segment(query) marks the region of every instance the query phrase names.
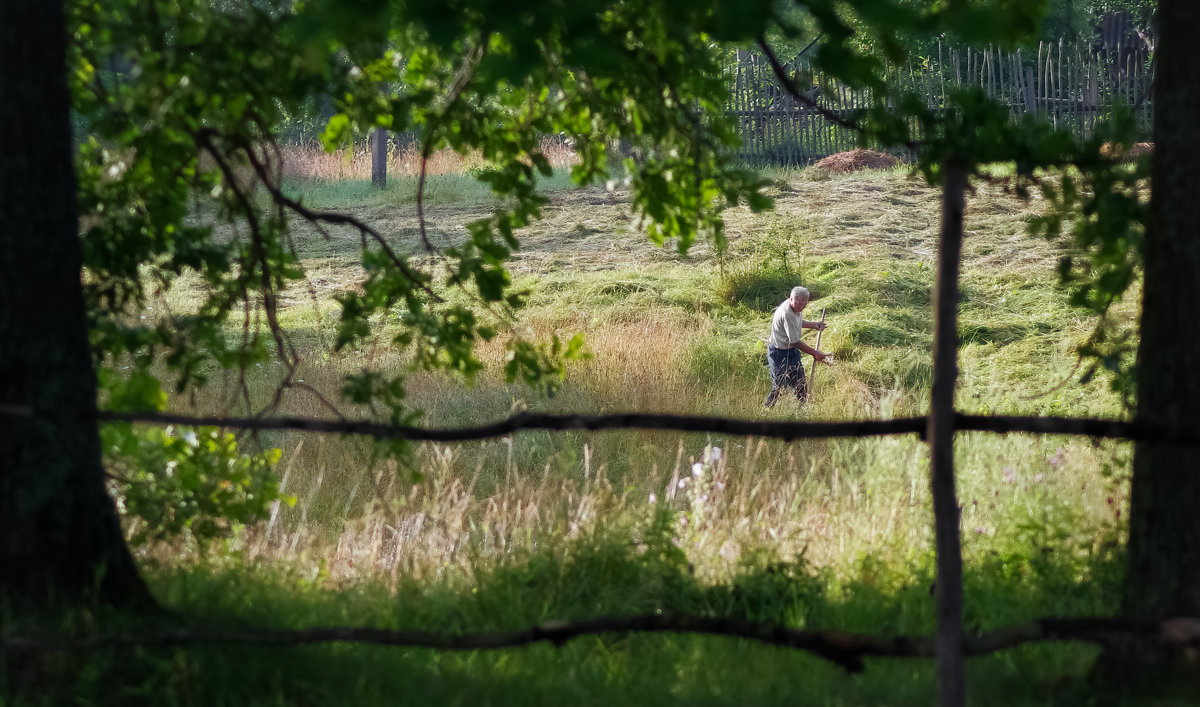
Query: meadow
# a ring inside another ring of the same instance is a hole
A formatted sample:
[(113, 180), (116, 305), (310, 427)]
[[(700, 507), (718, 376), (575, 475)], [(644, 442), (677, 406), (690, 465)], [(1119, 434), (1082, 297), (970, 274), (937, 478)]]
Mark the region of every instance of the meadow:
[[(278, 471), (295, 502), (215, 548), (176, 543), (139, 549), (149, 581), (164, 603), (182, 612), (259, 626), (366, 625), (458, 632), (518, 627), (550, 619), (671, 610), (876, 633), (928, 633), (932, 628), (932, 535), (926, 449), (915, 436), (794, 442), (658, 432), (523, 433), (468, 445), (419, 444), (405, 463), (384, 459), (364, 440), (287, 433), (263, 434), (259, 442), (284, 450)], [(834, 175), (813, 168), (772, 172), (773, 212), (728, 211), (728, 249), (698, 243), (685, 257), (638, 234), (622, 190), (571, 187), (563, 172), (548, 180), (543, 218), (523, 231), (511, 271), (530, 297), (515, 326), (539, 336), (585, 334), (590, 359), (574, 365), (556, 395), (502, 381), (503, 350), (497, 341), (480, 346), (486, 369), (473, 380), (411, 372), (408, 400), (430, 426), (481, 425), (520, 410), (592, 413), (654, 411), (771, 419), (869, 419), (923, 414), (930, 392), (933, 282), (940, 193), (904, 168)], [(461, 653), (335, 645), (292, 649), (183, 649), (128, 657), (146, 677), (138, 690), (181, 704), (663, 704), (928, 704), (934, 691), (932, 661), (873, 660), (854, 677), (807, 655), (726, 638), (659, 635), (582, 639), (566, 645)], [(969, 631), (1037, 616), (1110, 613), (1118, 604), (1131, 446), (1082, 438), (960, 434), (958, 460)], [(962, 280), (959, 410), (976, 413), (1120, 416), (1123, 407), (1102, 376), (1082, 381), (1076, 351), (1095, 323), (1072, 308), (1055, 272), (1063, 247), (1026, 234), (1041, 206), (980, 182), (968, 199)], [(309, 279), (286, 294), (281, 320), (302, 353), (304, 383), (334, 399), (344, 374), (368, 367), (395, 371), (408, 365), (386, 338), (334, 354), (336, 295), (362, 279), (357, 233), (333, 231), (328, 239), (298, 223), (293, 238)], [(1075, 644), (1024, 647), (969, 663), (972, 704), (1082, 704), (1102, 699), (1088, 679), (1098, 649)], [(289, 177), (288, 189), (310, 206), (347, 211), (372, 224), (399, 250), (420, 256), (415, 177), (397, 160), (387, 190), (374, 189), (348, 159), (339, 164), (316, 155)], [(837, 363), (816, 369), (813, 399), (802, 407), (786, 397), (770, 412), (761, 406), (769, 385), (764, 342), (771, 311), (796, 283), (813, 291), (806, 319), (828, 318), (821, 346)], [(424, 207), (432, 241), (441, 248), (466, 237), (465, 225), (492, 209), (490, 194), (451, 160), (427, 181)], [(236, 381), (226, 378), (175, 407), (193, 412), (223, 412), (238, 396)], [(69, 689), (104, 704), (113, 672), (134, 669), (112, 658)], [(297, 390), (284, 398), (280, 414), (327, 415), (316, 397)], [(198, 298), (200, 284), (185, 281), (154, 306), (185, 312)], [(278, 377), (270, 362), (248, 374), (254, 397), (265, 401)], [(1130, 327), (1137, 312), (1127, 304), (1119, 314)]]

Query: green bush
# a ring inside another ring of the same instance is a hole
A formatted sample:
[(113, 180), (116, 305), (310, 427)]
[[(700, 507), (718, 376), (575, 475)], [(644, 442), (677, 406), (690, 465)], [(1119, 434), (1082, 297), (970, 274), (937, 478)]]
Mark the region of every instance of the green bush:
[(101, 436), (109, 469), (120, 500), (119, 508), (128, 521), (131, 545), (138, 546), (153, 540), (163, 540), (185, 535), (201, 543), (229, 535), (240, 526), (251, 525), (265, 517), (272, 503), (282, 500), (294, 505), (295, 499), (281, 495), (275, 467), (281, 456), (281, 449), (271, 449), (254, 455), (242, 452), (234, 435), (209, 427), (154, 428), (139, 430), (126, 422), (101, 426)]
[(730, 305), (743, 305), (760, 312), (771, 312), (787, 297), (792, 287), (800, 284), (800, 275), (783, 266), (754, 262), (746, 265), (731, 268), (717, 286), (715, 292), (718, 301)]

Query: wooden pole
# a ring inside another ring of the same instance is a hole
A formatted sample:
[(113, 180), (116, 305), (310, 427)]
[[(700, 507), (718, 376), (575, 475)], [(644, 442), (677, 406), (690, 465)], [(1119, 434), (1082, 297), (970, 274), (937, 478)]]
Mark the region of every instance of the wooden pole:
[(965, 162), (949, 159), (943, 165), (943, 194), (937, 278), (935, 289), (935, 323), (933, 379), (930, 410), (927, 420), (927, 439), (930, 450), (931, 488), (934, 514), (936, 553), (936, 650), (938, 665), (939, 703), (940, 707), (963, 707), (965, 699), (962, 568), (959, 507), (957, 502), (954, 463), (955, 410), (954, 397), (957, 374), (959, 275), (962, 244), (967, 170)]
[(372, 154), (372, 186), (379, 188), (386, 188), (387, 138), (387, 131), (380, 127), (373, 131), (370, 138)]
[[(817, 366), (817, 361), (814, 357), (812, 368), (807, 385), (808, 388), (806, 398), (810, 400), (814, 389), (815, 373)], [(815, 349), (820, 352), (820, 345), (823, 329), (818, 330)], [(824, 324), (826, 315), (826, 308), (823, 308), (820, 322)]]

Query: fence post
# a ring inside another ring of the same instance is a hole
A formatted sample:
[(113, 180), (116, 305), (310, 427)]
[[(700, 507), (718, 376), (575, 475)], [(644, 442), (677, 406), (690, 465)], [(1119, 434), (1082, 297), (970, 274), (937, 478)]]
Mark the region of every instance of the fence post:
[(1025, 108), (1027, 113), (1032, 113), (1037, 110), (1036, 97), (1036, 82), (1034, 70), (1030, 68), (1025, 68), (1024, 71), (1025, 80), (1024, 85), (1024, 96)]
[(930, 450), (931, 487), (934, 515), (936, 555), (936, 651), (938, 666), (939, 704), (943, 707), (962, 707), (965, 699), (963, 612), (960, 514), (957, 501), (954, 465), (954, 397), (957, 375), (959, 272), (962, 244), (967, 170), (965, 162), (950, 158), (943, 165), (943, 192), (937, 275), (934, 298), (935, 320), (933, 380), (926, 435)]
[(381, 127), (376, 127), (372, 133), (370, 140), (372, 156), (372, 186), (380, 188), (386, 188), (387, 140), (387, 131)]

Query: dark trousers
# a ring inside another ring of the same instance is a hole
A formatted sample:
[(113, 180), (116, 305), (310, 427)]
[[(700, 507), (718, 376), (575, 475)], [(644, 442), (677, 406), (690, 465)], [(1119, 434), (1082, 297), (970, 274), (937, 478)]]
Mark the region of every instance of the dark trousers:
[(769, 369), (772, 381), (772, 388), (763, 405), (769, 408), (773, 406), (782, 390), (791, 388), (799, 402), (804, 402), (806, 398), (806, 391), (805, 378), (801, 358), (801, 352), (797, 349), (778, 349), (769, 345), (767, 356)]

